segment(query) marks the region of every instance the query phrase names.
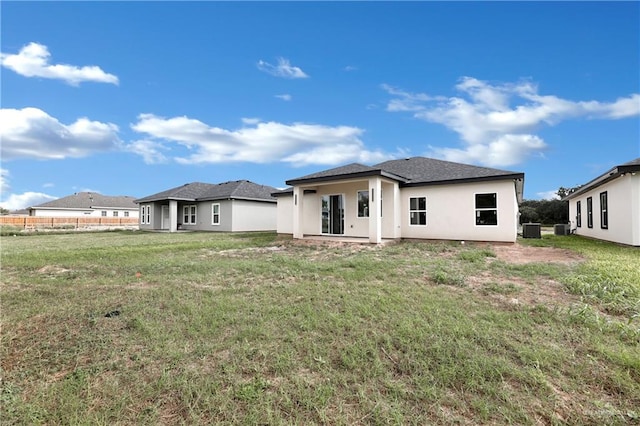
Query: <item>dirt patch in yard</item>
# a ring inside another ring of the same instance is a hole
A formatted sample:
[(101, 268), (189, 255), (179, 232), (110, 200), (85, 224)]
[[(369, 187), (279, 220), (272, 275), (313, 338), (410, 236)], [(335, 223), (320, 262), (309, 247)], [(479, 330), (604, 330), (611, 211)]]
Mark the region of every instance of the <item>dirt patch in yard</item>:
[[(525, 278), (514, 276), (495, 275), (490, 271), (484, 271), (478, 275), (467, 277), (465, 281), (469, 289), (490, 298), (496, 303), (517, 306), (534, 306), (541, 305), (549, 307), (564, 307), (573, 306), (580, 303), (580, 297), (569, 293), (561, 283), (544, 275)], [(497, 260), (511, 264), (522, 265), (536, 263), (565, 265), (571, 267), (585, 261), (584, 257), (575, 252), (569, 250), (549, 247), (535, 247), (518, 244), (486, 244), (496, 255), (495, 259), (487, 258), (488, 263)]]
[(508, 263), (520, 264), (535, 263), (549, 263), (574, 264), (585, 260), (578, 254), (569, 250), (549, 247), (534, 247), (522, 245), (518, 243), (513, 244), (494, 244), (490, 245), (493, 250), (496, 254), (497, 258)]

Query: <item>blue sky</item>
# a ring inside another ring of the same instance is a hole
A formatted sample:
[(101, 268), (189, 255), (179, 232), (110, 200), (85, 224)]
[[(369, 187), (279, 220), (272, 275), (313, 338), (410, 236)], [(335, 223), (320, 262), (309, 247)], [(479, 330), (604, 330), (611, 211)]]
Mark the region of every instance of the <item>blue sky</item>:
[(609, 168), (640, 156), (640, 2), (541, 2), (277, 2), (1, 2), (1, 207), (19, 209), (82, 191), (141, 197), (190, 182), (220, 182), (243, 179), (282, 188), (286, 180), (352, 162), (372, 165), (385, 160), (419, 155), (525, 173), (525, 199), (546, 198), (560, 187), (583, 184)]

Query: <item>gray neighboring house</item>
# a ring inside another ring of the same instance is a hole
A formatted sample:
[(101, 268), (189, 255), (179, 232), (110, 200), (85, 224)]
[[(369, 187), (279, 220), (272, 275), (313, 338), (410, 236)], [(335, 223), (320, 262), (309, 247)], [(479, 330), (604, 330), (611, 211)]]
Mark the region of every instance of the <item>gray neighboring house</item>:
[(126, 196), (108, 196), (93, 192), (78, 192), (78, 193), (34, 206), (28, 208), (29, 215), (40, 217), (83, 217), (134, 218), (138, 218), (138, 207), (134, 201), (134, 197)]
[(366, 238), (372, 243), (379, 243), (383, 239), (435, 239), (516, 242), (520, 205), (523, 196), (524, 173), (482, 167), (421, 157), (393, 160), (370, 166), (354, 163), (286, 181), (292, 188), (274, 193), (278, 200), (278, 233), (292, 234), (293, 238), (320, 235)]
[(582, 186), (574, 192), (562, 199), (569, 202), (569, 215), (572, 231), (579, 235), (634, 246), (640, 246), (640, 157), (628, 162), (614, 167)]
[(276, 231), (277, 200), (270, 194), (278, 190), (274, 187), (257, 184), (246, 180), (240, 180), (216, 184), (202, 183), (198, 182), (190, 183), (135, 200), (140, 210), (139, 226), (141, 230), (163, 230), (171, 232), (186, 230), (232, 232), (255, 231)]

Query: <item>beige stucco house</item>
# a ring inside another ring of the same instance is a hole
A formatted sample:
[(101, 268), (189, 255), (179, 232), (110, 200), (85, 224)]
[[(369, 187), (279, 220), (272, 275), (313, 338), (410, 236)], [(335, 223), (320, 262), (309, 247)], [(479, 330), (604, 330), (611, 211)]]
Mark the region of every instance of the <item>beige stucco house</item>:
[(370, 243), (379, 243), (384, 239), (435, 239), (515, 242), (517, 237), (520, 202), (523, 194), (524, 174), (421, 157), (415, 157), (399, 160), (393, 160), (370, 166), (355, 163), (293, 179), (285, 182), (292, 187), (272, 194), (277, 198), (277, 233), (292, 234), (294, 238), (325, 235), (366, 238)]
[(616, 166), (592, 180), (564, 198), (569, 202), (569, 215), (572, 231), (578, 235), (635, 246), (640, 246), (640, 157), (626, 163)]
[(164, 230), (172, 232), (180, 230), (232, 232), (255, 231), (272, 231), (276, 229), (276, 199), (270, 195), (277, 189), (270, 186), (261, 185), (245, 180), (214, 184), (196, 182), (187, 184), (135, 200), (140, 210), (139, 226), (141, 230)]

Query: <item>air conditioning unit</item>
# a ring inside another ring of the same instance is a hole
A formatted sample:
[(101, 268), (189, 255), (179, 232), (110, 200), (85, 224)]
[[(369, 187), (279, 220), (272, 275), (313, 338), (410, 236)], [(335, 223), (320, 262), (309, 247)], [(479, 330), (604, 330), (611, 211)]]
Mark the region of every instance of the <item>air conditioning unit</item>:
[(523, 229), (523, 238), (535, 238), (540, 239), (541, 237), (541, 224), (539, 223), (526, 223), (522, 225)]
[(555, 224), (554, 227), (554, 234), (557, 235), (570, 235), (570, 225), (568, 224)]

